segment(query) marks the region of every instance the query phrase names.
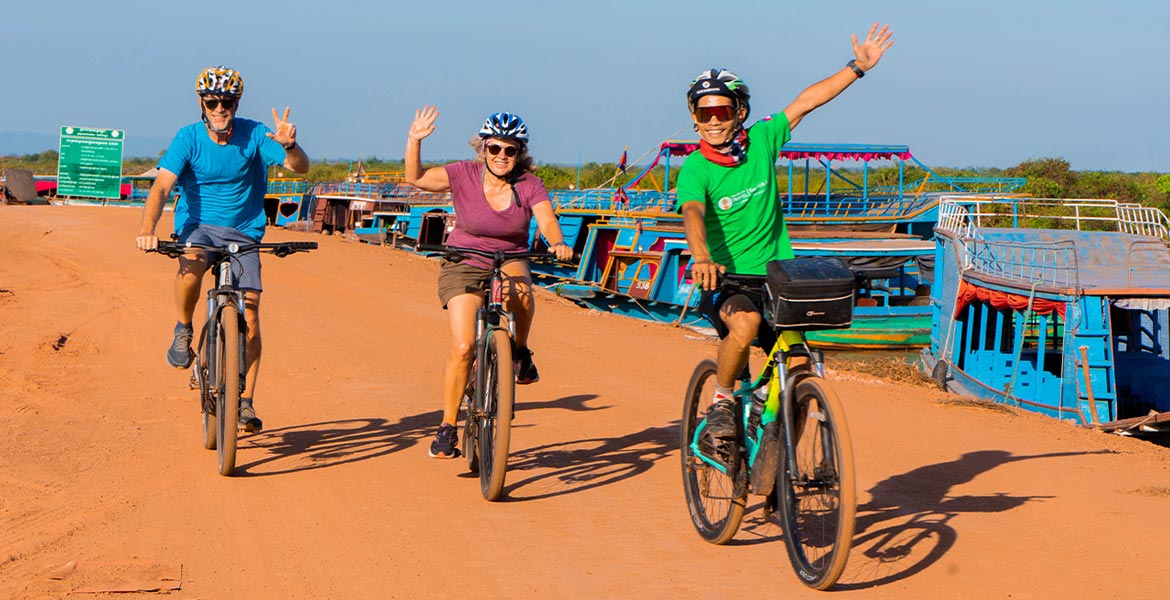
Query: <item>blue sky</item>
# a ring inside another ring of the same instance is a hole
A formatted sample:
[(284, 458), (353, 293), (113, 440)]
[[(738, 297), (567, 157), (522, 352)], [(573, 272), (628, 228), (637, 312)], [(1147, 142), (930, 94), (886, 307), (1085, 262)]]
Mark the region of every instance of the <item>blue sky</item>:
[[(437, 131), (423, 144), (423, 160), (467, 158), (466, 141), (489, 113), (504, 109), (522, 115), (531, 129), (533, 156), (547, 163), (615, 162), (627, 144), (633, 159), (671, 135), (693, 138), (683, 99), (687, 83), (702, 69), (721, 65), (739, 73), (752, 88), (753, 119), (780, 110), (805, 87), (842, 67), (851, 56), (849, 34), (862, 36), (875, 19), (892, 26), (896, 43), (879, 66), (836, 100), (807, 118), (794, 132), (793, 141), (906, 144), (927, 164), (939, 166), (1011, 166), (1029, 158), (1061, 156), (1078, 169), (1170, 171), (1170, 59), (1170, 3), (1164, 0), (927, 2), (919, 1), (560, 1), (465, 0), (400, 3), (381, 1), (192, 2), (43, 0), (5, 3), (0, 131), (44, 134), (51, 148), (61, 124), (126, 129), (129, 147), (155, 155), (180, 126), (198, 119), (193, 84), (201, 67), (224, 64), (240, 69), (247, 85), (240, 115), (270, 122), (270, 107), (289, 105), (303, 146), (316, 158), (401, 157), (414, 108), (425, 103), (441, 108)], [(0, 136), (0, 154), (32, 151), (5, 145)]]

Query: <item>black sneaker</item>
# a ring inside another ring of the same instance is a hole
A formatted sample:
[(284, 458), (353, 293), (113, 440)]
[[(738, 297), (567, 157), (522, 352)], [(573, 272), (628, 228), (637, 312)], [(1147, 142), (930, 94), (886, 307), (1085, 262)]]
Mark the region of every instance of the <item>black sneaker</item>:
[(240, 397), (239, 426), (248, 432), (256, 432), (263, 429), (263, 421), (257, 416), (253, 406), (253, 400), (250, 398), (246, 398)]
[(540, 378), (536, 367), (532, 360), (532, 351), (525, 347), (517, 347), (514, 359), (514, 370), (517, 384), (525, 385), (538, 382)]
[(458, 434), (455, 425), (444, 423), (440, 426), (427, 454), (433, 458), (449, 459), (459, 457), (459, 451), (456, 446), (458, 445)]
[(734, 414), (732, 399), (724, 398), (712, 404), (705, 415), (706, 423), (700, 439), (702, 450), (713, 454), (723, 454), (735, 437)]
[(189, 323), (188, 325), (176, 324), (174, 331), (174, 338), (171, 346), (167, 352), (167, 360), (170, 365), (179, 369), (188, 369), (192, 363), (194, 358), (194, 354), (191, 349), (191, 342), (193, 335), (193, 327)]

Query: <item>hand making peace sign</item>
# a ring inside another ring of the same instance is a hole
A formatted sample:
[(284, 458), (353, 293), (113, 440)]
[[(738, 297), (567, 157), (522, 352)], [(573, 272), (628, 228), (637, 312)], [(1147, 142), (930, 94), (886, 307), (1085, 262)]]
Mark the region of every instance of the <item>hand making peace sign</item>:
[(275, 133), (270, 132), (265, 135), (287, 148), (296, 143), (296, 127), (288, 121), (290, 110), (287, 106), (282, 117), (284, 118), (279, 117), (275, 108), (272, 109), (272, 114), (275, 126)]

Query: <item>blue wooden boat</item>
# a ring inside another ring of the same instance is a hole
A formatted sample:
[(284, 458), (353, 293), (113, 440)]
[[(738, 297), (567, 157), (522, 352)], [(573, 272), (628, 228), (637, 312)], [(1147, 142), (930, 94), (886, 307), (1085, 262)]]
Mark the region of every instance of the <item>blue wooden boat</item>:
[(450, 194), (440, 194), (421, 191), (405, 183), (400, 174), (372, 174), (361, 177), (353, 177), (346, 181), (321, 183), (314, 186), (310, 193), (305, 211), (310, 217), (309, 229), (315, 232), (338, 233), (351, 232), (360, 240), (373, 243), (397, 242), (399, 238), (410, 241), (412, 245), (419, 240), (434, 239), (433, 243), (442, 244), (453, 220)]
[(270, 177), (267, 182), (267, 187), (265, 197), (265, 211), (270, 225), (286, 226), (293, 222), (307, 218), (302, 213), (302, 206), (310, 187), (309, 181), (301, 178)]
[(923, 350), (924, 367), (946, 390), (1016, 406), (1079, 424), (1125, 433), (1165, 430), (1170, 424), (1170, 345), (1167, 341), (1170, 300), (1170, 220), (1157, 209), (1107, 200), (1072, 200), (993, 197), (973, 198), (942, 198), (937, 235), (935, 282), (930, 300), (934, 318), (930, 346)]
[[(702, 328), (708, 325), (696, 311), (700, 294), (686, 274), (691, 258), (681, 225), (676, 219), (659, 220), (643, 217), (616, 217), (589, 224), (581, 260), (574, 274), (567, 276), (535, 271), (541, 282), (560, 295), (588, 307), (627, 316)], [(853, 328), (810, 333), (810, 341), (823, 348), (887, 348), (924, 346), (929, 340), (930, 314), (924, 275), (932, 267), (934, 244), (911, 235), (862, 232), (842, 232), (831, 234), (793, 231), (793, 246), (797, 256), (829, 256), (845, 260), (859, 277)]]

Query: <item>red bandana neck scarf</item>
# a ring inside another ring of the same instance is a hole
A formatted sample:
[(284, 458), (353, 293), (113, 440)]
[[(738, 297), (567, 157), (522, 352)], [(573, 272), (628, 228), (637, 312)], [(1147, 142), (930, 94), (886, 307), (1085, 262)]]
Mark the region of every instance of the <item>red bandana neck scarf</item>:
[(741, 128), (726, 145), (728, 152), (724, 153), (719, 151), (705, 140), (701, 139), (699, 149), (701, 154), (711, 162), (724, 167), (733, 167), (743, 163), (748, 145), (747, 130)]

